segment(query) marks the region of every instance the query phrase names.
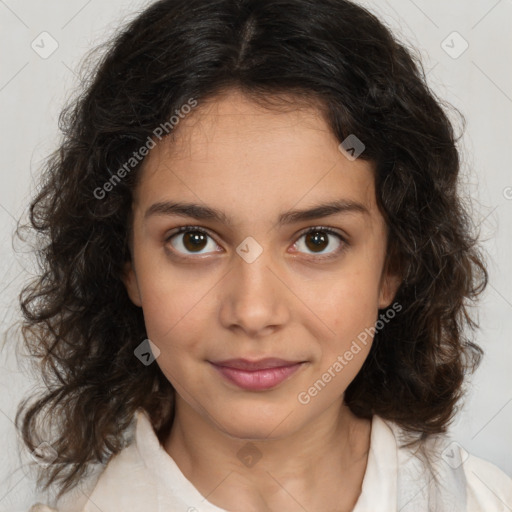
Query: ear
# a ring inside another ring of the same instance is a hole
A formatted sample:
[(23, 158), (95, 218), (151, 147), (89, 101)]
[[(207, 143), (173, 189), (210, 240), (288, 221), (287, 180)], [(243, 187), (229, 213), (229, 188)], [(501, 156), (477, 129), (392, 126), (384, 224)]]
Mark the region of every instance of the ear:
[(379, 301), (378, 308), (382, 309), (386, 308), (390, 306), (402, 282), (402, 280), (398, 275), (387, 272), (385, 272), (381, 280), (379, 296)]
[(387, 253), (380, 282), (379, 299), (378, 309), (383, 309), (390, 306), (402, 282), (402, 279), (400, 269), (401, 267), (398, 263), (398, 259)]
[(127, 291), (129, 297), (133, 303), (137, 306), (141, 307), (142, 305), (139, 288), (134, 268), (132, 263), (133, 262), (129, 261), (124, 264), (122, 279)]

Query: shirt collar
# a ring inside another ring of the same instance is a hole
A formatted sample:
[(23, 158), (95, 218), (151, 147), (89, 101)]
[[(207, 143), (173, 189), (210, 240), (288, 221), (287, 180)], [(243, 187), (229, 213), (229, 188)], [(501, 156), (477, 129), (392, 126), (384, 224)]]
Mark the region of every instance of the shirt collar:
[(165, 493), (170, 494), (178, 500), (182, 501), (184, 506), (188, 507), (188, 510), (199, 510), (203, 512), (228, 512), (207, 501), (181, 471), (172, 457), (168, 454), (160, 443), (154, 430), (147, 412), (140, 408), (136, 414), (136, 425), (135, 438), (136, 446), (146, 468), (150, 471), (155, 482), (158, 482), (158, 486)]
[(370, 447), (366, 469), (362, 484), (362, 492), (352, 512), (388, 512), (397, 509), (398, 462), (397, 453), (397, 441), (392, 430), (384, 420), (377, 415), (373, 415), (371, 428)]

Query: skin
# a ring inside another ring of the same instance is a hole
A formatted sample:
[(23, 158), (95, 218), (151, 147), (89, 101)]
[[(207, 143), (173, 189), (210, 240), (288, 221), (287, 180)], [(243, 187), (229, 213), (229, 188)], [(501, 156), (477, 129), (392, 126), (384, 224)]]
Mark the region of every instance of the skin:
[[(298, 394), (308, 390), (366, 328), (376, 325), (378, 309), (390, 306), (400, 281), (385, 270), (386, 224), (376, 205), (373, 164), (359, 159), (351, 161), (338, 150), (339, 143), (318, 111), (312, 107), (285, 111), (263, 109), (239, 92), (232, 90), (196, 107), (179, 125), (175, 137), (164, 138), (146, 157), (133, 200), (132, 262), (126, 264), (124, 281), (131, 300), (143, 309), (148, 337), (161, 350), (156, 362), (176, 390), (176, 418), (164, 448), (195, 487), (213, 504), (230, 511), (351, 511), (361, 491), (370, 442), (371, 421), (358, 418), (343, 404), (344, 392), (361, 367), (371, 347), (371, 339), (308, 404), (299, 403)], [(276, 387), (265, 391), (245, 391), (223, 378), (209, 362), (239, 357), (256, 360), (267, 356), (305, 362), (297, 372)], [(276, 223), (280, 213), (341, 199), (362, 204), (367, 212), (351, 211), (280, 226)], [(165, 214), (144, 215), (152, 204), (163, 201), (184, 201), (222, 210), (232, 224)], [(185, 243), (185, 232), (171, 237), (180, 226), (201, 226), (211, 235), (195, 250)], [(330, 227), (347, 240), (325, 233), (326, 242), (317, 249), (301, 231), (315, 226)], [(251, 264), (237, 253), (236, 248), (250, 235), (263, 250)], [(242, 448), (262, 457), (249, 468), (236, 453)]]

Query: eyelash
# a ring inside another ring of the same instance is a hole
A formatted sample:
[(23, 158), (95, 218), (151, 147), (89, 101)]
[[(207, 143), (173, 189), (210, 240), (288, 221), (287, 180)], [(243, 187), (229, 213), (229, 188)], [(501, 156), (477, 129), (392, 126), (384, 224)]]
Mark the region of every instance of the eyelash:
[[(331, 228), (324, 226), (315, 226), (306, 229), (300, 232), (297, 238), (297, 241), (304, 236), (312, 232), (320, 231), (336, 237), (342, 242), (340, 247), (327, 255), (316, 256), (313, 254), (308, 254), (307, 256), (313, 259), (318, 260), (330, 259), (338, 256), (345, 251), (348, 245), (347, 239), (337, 231)], [(213, 238), (210, 232), (198, 226), (189, 225), (187, 226), (182, 226), (165, 238), (166, 243), (170, 242), (171, 239), (180, 234), (191, 231), (199, 232), (213, 239)], [(178, 257), (185, 259), (197, 259), (197, 256), (185, 256), (178, 252)]]

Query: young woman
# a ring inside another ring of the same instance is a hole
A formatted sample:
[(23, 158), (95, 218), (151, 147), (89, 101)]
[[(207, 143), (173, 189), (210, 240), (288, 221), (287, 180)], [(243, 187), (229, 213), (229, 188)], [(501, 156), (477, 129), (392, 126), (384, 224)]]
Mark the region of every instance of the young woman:
[(482, 350), (468, 338), (468, 328), (477, 327), (467, 307), (486, 286), (487, 273), (458, 190), (459, 157), (451, 124), (426, 82), (420, 65), (373, 15), (346, 0), (161, 0), (151, 5), (115, 37), (80, 98), (61, 116), (66, 138), (48, 162), (41, 189), (31, 206), (31, 224), (40, 236), (41, 275), (22, 291), (25, 344), (39, 361), (48, 391), (20, 404), (17, 420), (26, 444), (40, 464), (39, 485), (58, 494), (30, 509), (62, 512), (123, 511), (337, 511), (503, 511), (512, 509), (512, 481), (500, 468), (471, 455), (444, 434), (462, 395), (465, 375), (477, 367)]

